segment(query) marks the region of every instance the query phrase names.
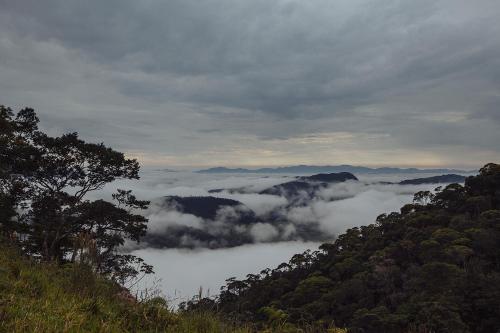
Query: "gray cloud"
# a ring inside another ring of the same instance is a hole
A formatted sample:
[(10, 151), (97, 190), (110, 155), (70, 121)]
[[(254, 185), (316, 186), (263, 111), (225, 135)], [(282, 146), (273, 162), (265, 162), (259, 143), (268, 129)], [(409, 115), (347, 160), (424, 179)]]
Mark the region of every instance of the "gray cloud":
[[(331, 2), (326, 0), (300, 1), (296, 0), (264, 1), (225, 0), (119, 1), (0, 1), (0, 103), (16, 106), (31, 105), (39, 110), (45, 127), (54, 133), (75, 129), (92, 141), (104, 141), (141, 159), (148, 164), (200, 165), (205, 164), (284, 164), (316, 161), (326, 163), (453, 165), (475, 165), (500, 158), (500, 122), (498, 106), (500, 101), (500, 4), (493, 0), (390, 1), (356, 0)], [(311, 136), (321, 138), (302, 147), (298, 142)], [(339, 133), (350, 134), (339, 141)]]

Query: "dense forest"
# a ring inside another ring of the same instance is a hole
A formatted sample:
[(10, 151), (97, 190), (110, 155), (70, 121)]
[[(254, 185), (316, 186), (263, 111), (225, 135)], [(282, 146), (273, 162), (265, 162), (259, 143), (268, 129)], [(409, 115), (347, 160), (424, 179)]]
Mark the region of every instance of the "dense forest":
[(291, 328), (294, 324), (315, 323), (326, 328), (334, 324), (341, 327), (347, 327), (349, 332), (371, 333), (384, 332), (498, 332), (500, 325), (500, 165), (488, 164), (482, 168), (477, 176), (467, 177), (465, 185), (453, 184), (437, 189), (435, 193), (424, 191), (415, 194), (413, 203), (402, 207), (400, 211), (379, 216), (375, 224), (350, 229), (338, 237), (334, 243), (321, 245), (320, 251), (297, 254), (287, 263), (283, 263), (273, 270), (267, 269), (244, 280), (229, 279), (216, 300), (205, 299), (183, 305), (188, 309), (215, 308), (234, 317), (268, 325), (288, 323)]

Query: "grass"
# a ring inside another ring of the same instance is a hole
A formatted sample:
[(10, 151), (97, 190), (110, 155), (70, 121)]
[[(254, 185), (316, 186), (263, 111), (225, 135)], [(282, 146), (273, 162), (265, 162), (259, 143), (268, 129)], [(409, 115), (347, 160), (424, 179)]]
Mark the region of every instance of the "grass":
[[(214, 313), (206, 312), (171, 312), (164, 299), (157, 297), (140, 302), (132, 298), (119, 285), (96, 275), (87, 266), (73, 265), (58, 266), (54, 264), (39, 263), (20, 254), (19, 250), (4, 243), (0, 240), (0, 332), (40, 332), (151, 332), (184, 333), (313, 333), (321, 332), (311, 327), (302, 329), (297, 329), (286, 324), (278, 325), (260, 331), (246, 324), (234, 323)], [(346, 333), (346, 330), (332, 330), (328, 333)]]
[(118, 285), (97, 276), (87, 267), (74, 265), (58, 266), (51, 264), (39, 263), (24, 257), (13, 247), (0, 243), (0, 332), (162, 332), (183, 333), (200, 332), (208, 333), (223, 332), (248, 333), (250, 329), (238, 328), (223, 322), (214, 314), (202, 313), (177, 314), (169, 310), (164, 300), (155, 298), (142, 302), (137, 302), (123, 296), (124, 292)]

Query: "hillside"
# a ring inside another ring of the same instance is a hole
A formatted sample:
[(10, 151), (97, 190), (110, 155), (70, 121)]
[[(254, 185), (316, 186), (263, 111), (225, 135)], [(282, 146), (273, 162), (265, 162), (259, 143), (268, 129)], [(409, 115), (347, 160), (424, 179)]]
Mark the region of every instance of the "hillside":
[(206, 333), (233, 332), (240, 333), (251, 332), (249, 328), (239, 328), (222, 321), (215, 315), (207, 312), (174, 313), (169, 310), (165, 301), (159, 297), (147, 297), (142, 301), (138, 301), (123, 288), (109, 280), (96, 276), (88, 267), (75, 265), (57, 266), (53, 264), (40, 264), (23, 257), (15, 248), (6, 245), (4, 240), (0, 240), (0, 332), (131, 332)]
[[(332, 323), (348, 328), (350, 332), (376, 333), (381, 332), (451, 332), (455, 333), (476, 332), (480, 333), (497, 332), (500, 328), (500, 165), (487, 164), (477, 176), (467, 178), (464, 186), (457, 184), (449, 185), (435, 194), (427, 191), (417, 193), (413, 204), (402, 207), (400, 212), (380, 215), (375, 224), (350, 229), (331, 244), (323, 244), (320, 251), (300, 254), (273, 270), (265, 270), (258, 274), (252, 274), (242, 281), (230, 279), (217, 300), (212, 302), (224, 312), (255, 322), (267, 323), (279, 321), (294, 323), (306, 322), (326, 325)], [(195, 309), (198, 304), (188, 304)]]

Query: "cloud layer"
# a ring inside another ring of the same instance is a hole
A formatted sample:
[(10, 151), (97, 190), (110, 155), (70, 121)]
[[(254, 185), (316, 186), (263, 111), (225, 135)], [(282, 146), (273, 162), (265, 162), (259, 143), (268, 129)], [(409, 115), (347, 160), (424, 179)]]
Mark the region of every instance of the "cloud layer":
[[(236, 175), (226, 178), (221, 175), (211, 175), (192, 173), (169, 173), (156, 171), (144, 172), (142, 180), (136, 184), (135, 191), (141, 193), (148, 193), (147, 188), (151, 188), (150, 195), (160, 197), (162, 192), (171, 195), (215, 195), (221, 198), (237, 200), (264, 218), (270, 211), (277, 210), (286, 218), (286, 222), (277, 225), (263, 221), (242, 227), (239, 231), (248, 237), (252, 244), (222, 249), (208, 249), (206, 244), (187, 237), (180, 239), (181, 245), (193, 247), (195, 249), (155, 249), (150, 247), (134, 248), (134, 244), (128, 244), (130, 249), (136, 249), (133, 253), (138, 255), (154, 266), (156, 275), (145, 281), (137, 288), (151, 287), (154, 279), (162, 278), (160, 288), (174, 305), (197, 294), (199, 286), (203, 286), (204, 296), (209, 288), (212, 296), (217, 294), (225, 279), (234, 276), (241, 278), (250, 273), (256, 273), (265, 268), (272, 268), (290, 259), (293, 254), (300, 253), (309, 248), (314, 250), (319, 246), (319, 242), (283, 241), (293, 239), (304, 239), (306, 228), (313, 228), (331, 239), (348, 228), (373, 223), (379, 214), (397, 211), (403, 205), (411, 201), (414, 193), (419, 190), (432, 189), (439, 185), (381, 185), (379, 181), (399, 181), (403, 177), (414, 177), (406, 175), (368, 175), (358, 182), (351, 181), (332, 185), (320, 191), (316, 199), (308, 202), (306, 206), (289, 206), (286, 198), (255, 193), (236, 194), (225, 191), (213, 194), (207, 191), (213, 188), (244, 188), (251, 192), (262, 190), (262, 186), (252, 186), (256, 184), (265, 184), (271, 186), (281, 182), (289, 181), (291, 177)], [(179, 211), (179, 207), (165, 207), (163, 200), (156, 199), (146, 214), (149, 219), (149, 232), (163, 238), (176, 237), (174, 227), (185, 226), (203, 231), (207, 221), (188, 213)], [(215, 214), (210, 227), (213, 234), (221, 236), (224, 231), (232, 230), (231, 219), (236, 210), (223, 209)]]
[(319, 243), (286, 242), (274, 244), (270, 243), (265, 244), (247, 245), (236, 248), (212, 250), (202, 249), (193, 250), (177, 249), (162, 250), (158, 249), (143, 249), (135, 251), (134, 254), (146, 259), (148, 263), (154, 265), (155, 275), (147, 277), (134, 287), (138, 291), (157, 288), (168, 300), (173, 307), (181, 302), (190, 300), (193, 296), (197, 295), (201, 286), (203, 296), (213, 296), (219, 294), (219, 288), (225, 284), (225, 280), (231, 277), (243, 278), (248, 274), (255, 274), (266, 268), (276, 267), (283, 262), (287, 262), (295, 253), (301, 253), (307, 249), (317, 250)]
[[(412, 178), (408, 175), (384, 175), (379, 179), (373, 175), (364, 180), (349, 180), (338, 183), (301, 182), (314, 190), (310, 191), (303, 190), (284, 193), (264, 194), (263, 188), (277, 184), (288, 184), (297, 178), (289, 176), (255, 176), (243, 174), (225, 178), (221, 175), (202, 174), (189, 172), (165, 173), (160, 170), (147, 174), (138, 193), (147, 193), (147, 186), (152, 188), (149, 198), (152, 202), (147, 211), (141, 212), (149, 219), (148, 232), (141, 244), (128, 244), (127, 249), (144, 248), (218, 248), (233, 247), (255, 243), (271, 243), (287, 241), (313, 241), (320, 242), (331, 241), (340, 233), (351, 227), (373, 223), (379, 214), (397, 211), (405, 204), (411, 202), (415, 192), (422, 190), (433, 190), (438, 184), (416, 185), (402, 185), (382, 183), (378, 180), (390, 180), (397, 181), (402, 177)], [(169, 183), (171, 187), (166, 187), (159, 192), (155, 189), (162, 182)]]
[(103, 141), (140, 158), (145, 164), (196, 165), (250, 165), (304, 163), (312, 161), (331, 163), (476, 166), (500, 158), (500, 114), (498, 110), (500, 99), (500, 4), (496, 0), (383, 1), (367, 0), (313, 1), (283, 0), (276, 1), (218, 0), (78, 1), (74, 0), (22, 1), (0, 0), (0, 81), (1, 103), (14, 106), (31, 105), (39, 110), (45, 127), (54, 134), (75, 129), (91, 141)]

